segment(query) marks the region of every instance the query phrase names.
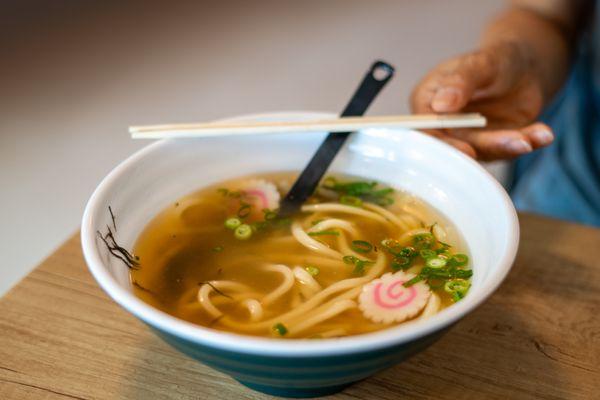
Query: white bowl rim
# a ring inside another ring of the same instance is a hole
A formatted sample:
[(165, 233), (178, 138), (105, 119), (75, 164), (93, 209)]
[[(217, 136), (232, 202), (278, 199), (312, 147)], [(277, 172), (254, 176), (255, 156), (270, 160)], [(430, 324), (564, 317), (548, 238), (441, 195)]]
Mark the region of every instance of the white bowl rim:
[[(519, 226), (517, 214), (512, 202), (502, 186), (481, 165), (461, 152), (430, 136), (419, 134), (431, 146), (444, 146), (457, 157), (461, 158), (481, 173), (488, 177), (502, 201), (503, 210), (495, 210), (506, 215), (508, 229), (514, 233), (508, 242), (507, 249), (501, 258), (497, 261), (498, 267), (476, 296), (468, 296), (460, 302), (431, 318), (403, 324), (372, 333), (332, 339), (309, 340), (305, 339), (281, 339), (256, 337), (225, 332), (203, 327), (174, 317), (147, 304), (132, 293), (121, 287), (104, 266), (95, 243), (96, 232), (93, 228), (93, 217), (105, 193), (112, 190), (112, 184), (120, 175), (148, 153), (162, 144), (164, 140), (153, 143), (139, 150), (116, 166), (100, 183), (88, 201), (82, 218), (81, 239), (84, 257), (90, 271), (101, 287), (114, 301), (138, 318), (154, 328), (185, 340), (219, 350), (262, 356), (283, 357), (309, 357), (347, 355), (383, 349), (414, 341), (450, 326), (483, 303), (500, 285), (510, 270), (517, 252), (519, 240)], [(303, 117), (310, 118), (331, 117), (336, 115), (330, 113), (303, 111), (250, 114), (225, 119), (230, 120), (283, 117)], [(368, 131), (361, 134), (369, 135)]]

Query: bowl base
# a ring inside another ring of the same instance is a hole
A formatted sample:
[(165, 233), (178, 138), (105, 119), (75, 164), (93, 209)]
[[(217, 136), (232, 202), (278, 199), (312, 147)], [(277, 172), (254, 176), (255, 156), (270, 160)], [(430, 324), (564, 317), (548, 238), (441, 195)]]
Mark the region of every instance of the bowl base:
[(241, 381), (237, 381), (241, 384), (253, 390), (275, 396), (293, 398), (312, 398), (325, 396), (334, 394), (339, 392), (355, 383), (355, 382), (340, 385), (323, 387), (309, 388), (278, 387), (263, 385)]

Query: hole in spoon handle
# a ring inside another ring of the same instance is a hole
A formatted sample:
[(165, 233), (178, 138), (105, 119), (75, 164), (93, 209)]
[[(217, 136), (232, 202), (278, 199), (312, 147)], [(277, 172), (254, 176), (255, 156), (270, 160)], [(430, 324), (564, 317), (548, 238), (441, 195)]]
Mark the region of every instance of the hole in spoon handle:
[(346, 107), (341, 114), (341, 116), (360, 116), (364, 114), (374, 99), (380, 91), (394, 75), (394, 67), (384, 61), (378, 60), (372, 64), (369, 70), (365, 76)]

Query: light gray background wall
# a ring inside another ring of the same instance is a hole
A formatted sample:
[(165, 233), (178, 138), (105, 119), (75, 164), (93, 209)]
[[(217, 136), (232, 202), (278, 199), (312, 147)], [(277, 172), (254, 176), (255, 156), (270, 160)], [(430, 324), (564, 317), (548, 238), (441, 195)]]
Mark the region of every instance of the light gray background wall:
[(100, 179), (119, 162), (144, 144), (129, 140), (126, 127), (132, 124), (206, 120), (239, 114), (283, 110), (340, 110), (371, 61), (381, 57), (397, 66), (397, 77), (378, 99), (371, 114), (406, 113), (408, 93), (421, 75), (438, 61), (476, 45), (478, 33), (488, 17), (504, 6), (501, 0), (346, 1), (236, 1), (158, 2), (49, 2), (30, 0), (4, 2), (0, 18), (0, 263), (0, 294), (11, 286), (68, 237), (76, 232), (85, 202)]

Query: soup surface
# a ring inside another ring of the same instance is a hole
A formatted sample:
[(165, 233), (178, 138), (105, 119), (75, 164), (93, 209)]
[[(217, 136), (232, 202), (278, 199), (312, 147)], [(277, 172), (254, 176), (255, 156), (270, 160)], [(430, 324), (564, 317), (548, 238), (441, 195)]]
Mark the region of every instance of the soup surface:
[(383, 329), (418, 318), (427, 318), (464, 297), (470, 286), (471, 270), (458, 232), (443, 216), (414, 196), (367, 180), (339, 176), (327, 178), (298, 214), (287, 218), (279, 217), (276, 212), (279, 202), (295, 179), (297, 173), (274, 173), (227, 181), (208, 187), (175, 201), (152, 220), (137, 240), (133, 252), (139, 259), (139, 266), (131, 270), (130, 276), (136, 295), (157, 308), (184, 320), (215, 329), (256, 336), (291, 338), (326, 338), (360, 334)]

